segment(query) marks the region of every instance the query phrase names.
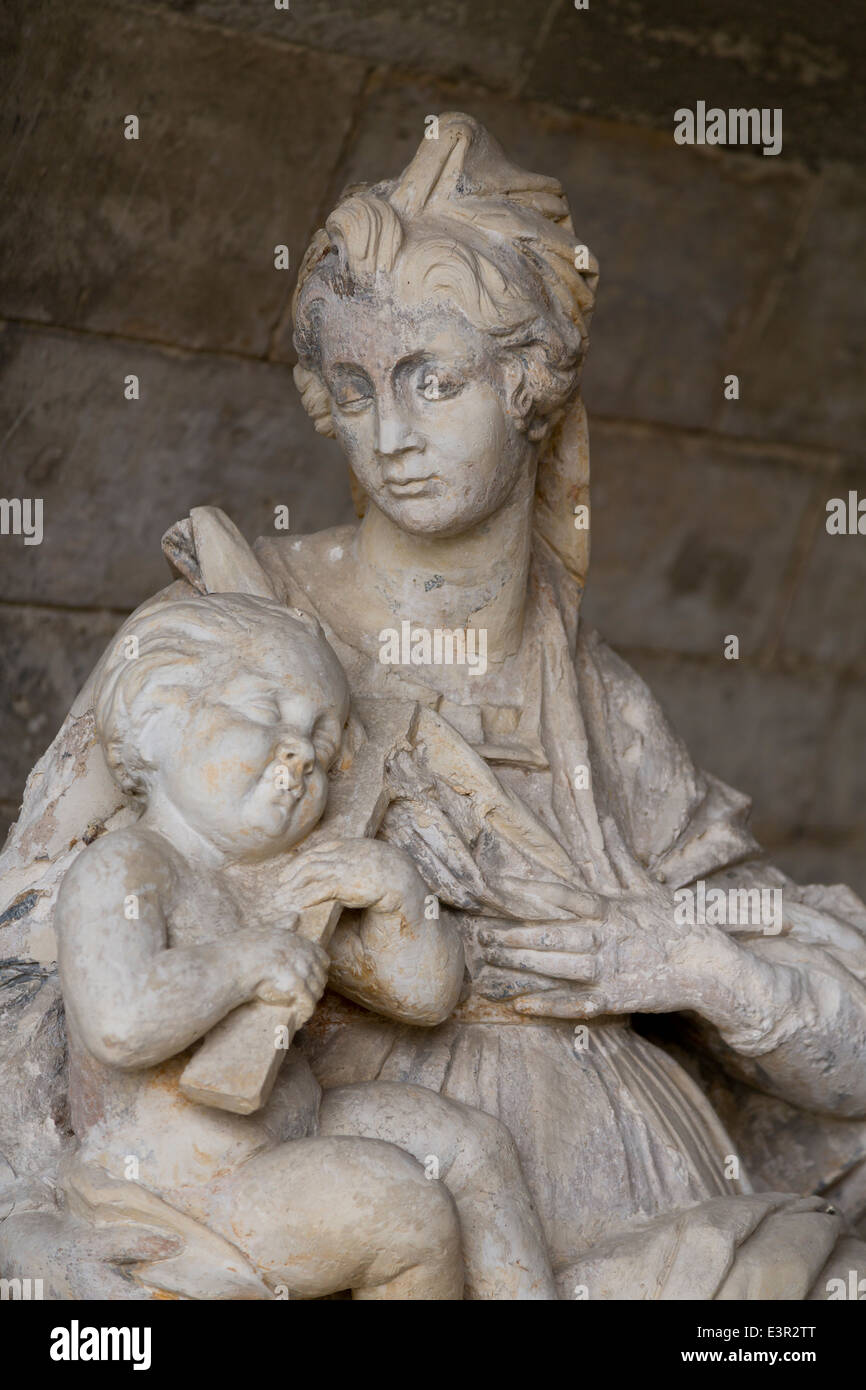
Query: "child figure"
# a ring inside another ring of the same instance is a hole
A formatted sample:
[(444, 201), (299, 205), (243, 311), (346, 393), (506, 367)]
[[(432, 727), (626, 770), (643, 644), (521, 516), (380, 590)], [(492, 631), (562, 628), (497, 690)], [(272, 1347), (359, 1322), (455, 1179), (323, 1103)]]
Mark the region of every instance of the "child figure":
[[(299, 909), (328, 897), (362, 911), (359, 925), (341, 924), (332, 942), (335, 979), (362, 1000), (373, 977), (391, 1015), (430, 1026), (447, 1018), (459, 995), (464, 963), (457, 932), (443, 919), (424, 919), (425, 884), (407, 855), (381, 841), (346, 840), (298, 854), (279, 869), (279, 891), (257, 906), (253, 921), (237, 887), (246, 870), (303, 842), (323, 813), (349, 703), (345, 674), (324, 637), (271, 599), (232, 594), (153, 603), (130, 619), (100, 672), (95, 701), (97, 728), (114, 778), (144, 809), (136, 824), (97, 839), (79, 855), (62, 884), (57, 909), (60, 972), (68, 1020), (71, 1100), (81, 1159), (113, 1178), (135, 1176), (141, 1185), (242, 1251), (267, 1286), (306, 1299), (349, 1288), (360, 1299), (451, 1299), (474, 1298), (553, 1299), (556, 1295), (542, 1237), (508, 1130), (491, 1117), (417, 1086), (375, 1082), (321, 1094), (303, 1059), (291, 1051), (265, 1106), (247, 1117), (189, 1102), (177, 1087), (192, 1045), (236, 1006), (256, 999), (293, 1006), (304, 1023), (327, 983), (329, 958), (321, 948), (291, 931)], [(420, 1161), (437, 1155), (442, 1182), (430, 1181)]]

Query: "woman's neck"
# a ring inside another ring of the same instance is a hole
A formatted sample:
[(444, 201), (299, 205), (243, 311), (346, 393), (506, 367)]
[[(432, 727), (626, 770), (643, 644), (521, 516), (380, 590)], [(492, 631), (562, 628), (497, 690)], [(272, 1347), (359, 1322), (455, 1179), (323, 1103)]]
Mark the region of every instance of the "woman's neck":
[(530, 560), (534, 488), (528, 479), (493, 516), (458, 537), (440, 538), (406, 533), (371, 503), (358, 533), (358, 571), (365, 576), (366, 599), (375, 596), (372, 607), (382, 628), (407, 620), (417, 627), (486, 630), (487, 662), (498, 663), (520, 650)]

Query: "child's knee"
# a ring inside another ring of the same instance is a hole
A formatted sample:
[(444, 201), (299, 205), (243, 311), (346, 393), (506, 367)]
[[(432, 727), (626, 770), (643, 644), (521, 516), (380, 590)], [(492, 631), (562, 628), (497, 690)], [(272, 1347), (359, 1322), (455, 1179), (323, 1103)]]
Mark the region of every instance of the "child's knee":
[(498, 1118), (478, 1110), (467, 1110), (465, 1122), (463, 1149), (465, 1156), (484, 1166), (509, 1167), (519, 1163), (515, 1141), (508, 1127)]
[(446, 1186), (418, 1161), (405, 1151), (389, 1144), (388, 1163), (392, 1177), (390, 1190), (403, 1207), (405, 1212), (422, 1218), (429, 1227), (444, 1233), (457, 1224), (456, 1210), (451, 1196)]
[(408, 1265), (437, 1266), (458, 1259), (462, 1242), (458, 1213), (452, 1195), (444, 1183), (428, 1177), (423, 1167), (406, 1152), (391, 1145), (367, 1140), (360, 1142), (375, 1145), (377, 1151), (378, 1194), (372, 1205), (378, 1213), (382, 1213), (382, 1199), (385, 1203), (384, 1223), (390, 1231), (391, 1248), (399, 1253)]

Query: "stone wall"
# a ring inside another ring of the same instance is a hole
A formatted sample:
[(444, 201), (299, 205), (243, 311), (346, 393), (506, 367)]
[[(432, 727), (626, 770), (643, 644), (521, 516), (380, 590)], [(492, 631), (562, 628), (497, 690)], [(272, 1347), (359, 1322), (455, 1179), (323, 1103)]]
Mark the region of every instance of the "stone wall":
[[(593, 562), (586, 611), (647, 678), (702, 764), (754, 797), (754, 826), (784, 868), (802, 880), (847, 881), (866, 895), (866, 537), (826, 534), (826, 500), (866, 488), (860, 443), (866, 412), (866, 184), (861, 172), (866, 122), (854, 99), (866, 25), (805, 2), (596, 0), (580, 12), (566, 0), (405, 0), (399, 4), (246, 0), (7, 0), (1, 19), (0, 492), (44, 499), (44, 543), (0, 535), (0, 813), (13, 820), (25, 778), (122, 615), (167, 580), (158, 539), (192, 504), (221, 504), (251, 537), (271, 529), (276, 504), (289, 505), (293, 530), (317, 529), (353, 515), (337, 445), (313, 434), (292, 386), (288, 308), (294, 273), (274, 269), (274, 246), (286, 244), (292, 267), (344, 183), (394, 175), (411, 156), (430, 113), (464, 108), (488, 123), (515, 161), (564, 180), (578, 233), (600, 258), (602, 278), (585, 387), (593, 438)], [(783, 108), (783, 154), (677, 146), (672, 137), (674, 108), (695, 103)], [(140, 139), (123, 138), (125, 115), (139, 116)], [(124, 378), (139, 377), (140, 400), (124, 399)], [(727, 374), (739, 376), (740, 399), (724, 399)], [(727, 635), (739, 636), (740, 660), (724, 659)]]

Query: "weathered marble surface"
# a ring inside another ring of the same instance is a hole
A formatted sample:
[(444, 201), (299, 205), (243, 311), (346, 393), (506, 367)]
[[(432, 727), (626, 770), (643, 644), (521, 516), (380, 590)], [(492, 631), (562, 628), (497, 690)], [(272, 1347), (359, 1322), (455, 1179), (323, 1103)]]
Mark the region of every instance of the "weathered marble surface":
[[(464, 944), (467, 973), (461, 996), (445, 1020), (407, 1016), (406, 990), (354, 985), (337, 971), (305, 1034), (304, 1058), (334, 1104), (332, 1133), (356, 1134), (339, 1087), (398, 1086), (486, 1112), (509, 1129), (543, 1230), (560, 1297), (824, 1297), (838, 1270), (861, 1266), (865, 1250), (848, 1223), (863, 1218), (866, 1093), (866, 907), (846, 888), (801, 888), (766, 864), (745, 825), (749, 801), (695, 767), (644, 684), (578, 617), (590, 532), (574, 522), (588, 501), (589, 451), (579, 385), (597, 279), (595, 261), (575, 258), (580, 243), (557, 182), (516, 169), (471, 118), (449, 114), (398, 180), (348, 192), (308, 250), (296, 295), (297, 384), (318, 431), (338, 438), (350, 465), (363, 522), (313, 536), (258, 543), (258, 561), (276, 598), (317, 618), (346, 671), (353, 699), (414, 701), (420, 712), (402, 748), (384, 761), (390, 800), (376, 841), (410, 858)], [(76, 1260), (107, 1278), (105, 1252), (86, 1258), (46, 1194), (73, 1143), (62, 1111), (65, 1095), (51, 925), (57, 886), (87, 840), (131, 825), (134, 815), (110, 783), (92, 721), (93, 680), (31, 779), (21, 818), (0, 865), (10, 957), (25, 963), (27, 998), (6, 1015), (13, 1046), (27, 1028), (39, 1030), (44, 1060), (0, 1116), (0, 1144), (19, 1176), (13, 1213), (0, 1228), (0, 1259), (16, 1267), (65, 1239), (73, 1288)], [(180, 579), (159, 597), (168, 604), (197, 589), (248, 589), (249, 559), (242, 546), (197, 538), (194, 519), (175, 528), (166, 546)], [(699, 882), (782, 893), (782, 928), (676, 920), (674, 893)], [(406, 622), (419, 629), (484, 630), (488, 668), (381, 663), (381, 634)], [(689, 1020), (690, 1037), (652, 1043), (632, 1015)], [(389, 1125), (382, 1107), (380, 1139), (410, 1149), (411, 1126)], [(93, 1214), (112, 1200), (96, 1191), (80, 1198)], [(737, 1124), (736, 1087), (750, 1096)], [(57, 1076), (51, 1092), (39, 1084), (45, 1069)], [(164, 1249), (149, 1264), (172, 1262)]]

